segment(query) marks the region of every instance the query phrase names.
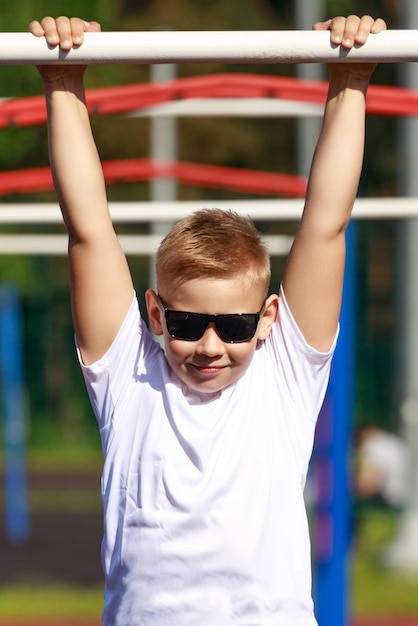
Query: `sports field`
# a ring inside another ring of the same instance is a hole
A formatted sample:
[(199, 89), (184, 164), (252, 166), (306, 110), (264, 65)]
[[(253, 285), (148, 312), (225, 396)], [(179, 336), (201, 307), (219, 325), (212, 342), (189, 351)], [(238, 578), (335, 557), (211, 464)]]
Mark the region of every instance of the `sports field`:
[[(102, 532), (102, 516), (100, 498), (100, 464), (83, 470), (40, 468), (30, 472), (31, 536), (27, 545), (19, 547), (13, 546), (5, 540), (3, 511), (0, 511), (0, 626), (100, 626), (103, 579), (100, 560), (100, 544)], [(402, 578), (379, 567), (376, 556), (380, 546), (393, 535), (393, 519), (381, 514), (369, 516), (360, 526), (354, 553), (352, 597), (352, 620), (350, 626), (418, 626), (418, 578)]]
[[(0, 620), (0, 626), (88, 626), (101, 626), (100, 619), (66, 619), (46, 621), (45, 619), (37, 621), (28, 620), (9, 620)], [(413, 616), (398, 616), (393, 616), (359, 617), (353, 619), (351, 626), (417, 626), (418, 622), (418, 618)]]

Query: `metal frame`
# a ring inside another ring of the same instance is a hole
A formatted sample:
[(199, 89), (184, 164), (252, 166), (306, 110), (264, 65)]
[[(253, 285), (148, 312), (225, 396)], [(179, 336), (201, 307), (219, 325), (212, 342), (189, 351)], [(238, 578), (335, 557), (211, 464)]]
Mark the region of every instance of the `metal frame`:
[(183, 63), (205, 63), (210, 62), (242, 64), (253, 63), (265, 64), (270, 63), (330, 63), (345, 60), (354, 61), (393, 62), (418, 61), (418, 30), (390, 30), (370, 37), (364, 45), (348, 50), (331, 44), (329, 31), (273, 31), (166, 31), (86, 33), (83, 45), (64, 53), (59, 47), (49, 48), (43, 38), (37, 38), (29, 33), (0, 33), (0, 65), (53, 64), (67, 62), (73, 64), (102, 64), (119, 63), (128, 64)]

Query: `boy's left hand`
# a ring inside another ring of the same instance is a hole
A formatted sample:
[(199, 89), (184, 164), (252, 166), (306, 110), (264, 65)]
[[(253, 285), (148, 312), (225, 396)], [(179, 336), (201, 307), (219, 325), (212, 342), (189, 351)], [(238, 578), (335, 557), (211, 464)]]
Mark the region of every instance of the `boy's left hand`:
[[(382, 18), (375, 19), (368, 15), (360, 17), (355, 15), (351, 15), (347, 17), (339, 16), (328, 20), (325, 22), (318, 22), (313, 25), (313, 30), (330, 30), (331, 42), (335, 45), (340, 45), (349, 51), (355, 45), (363, 45), (367, 40), (370, 34), (377, 34), (382, 31), (387, 29), (386, 23)], [(328, 64), (329, 73), (354, 73), (359, 79), (368, 80), (376, 65), (375, 63), (350, 63), (346, 61), (341, 63), (332, 63)]]
[[(63, 16), (56, 18), (46, 16), (40, 21), (35, 20), (30, 23), (28, 29), (35, 37), (45, 37), (47, 44), (52, 47), (59, 45), (63, 51), (68, 51), (73, 47), (77, 47), (83, 44), (84, 32), (100, 32), (101, 28), (100, 24), (94, 21), (88, 22), (80, 18), (70, 18)], [(84, 74), (85, 66), (66, 64), (51, 64), (53, 65), (38, 66), (38, 69), (45, 82), (51, 82), (65, 75), (70, 76), (78, 76)]]

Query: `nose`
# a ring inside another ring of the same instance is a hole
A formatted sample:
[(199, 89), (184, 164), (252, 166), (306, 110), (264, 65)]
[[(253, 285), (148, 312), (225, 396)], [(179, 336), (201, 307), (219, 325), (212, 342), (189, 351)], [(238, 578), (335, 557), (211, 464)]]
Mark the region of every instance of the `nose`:
[(200, 354), (213, 357), (218, 355), (223, 354), (225, 348), (224, 343), (218, 334), (213, 323), (210, 323), (201, 338), (197, 341), (196, 352)]

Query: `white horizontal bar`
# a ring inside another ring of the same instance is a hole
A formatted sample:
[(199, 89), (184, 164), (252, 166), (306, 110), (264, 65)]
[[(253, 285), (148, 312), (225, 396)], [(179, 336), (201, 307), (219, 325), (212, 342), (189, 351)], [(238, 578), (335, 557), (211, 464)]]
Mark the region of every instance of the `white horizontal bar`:
[[(68, 237), (65, 235), (41, 234), (43, 235), (18, 234), (16, 235), (0, 235), (0, 255), (11, 254), (27, 254), (50, 255), (66, 255), (68, 250)], [(145, 235), (128, 235), (118, 237), (126, 254), (141, 251), (142, 254), (151, 254), (155, 252), (162, 237)]]
[(166, 31), (86, 33), (83, 45), (64, 53), (59, 47), (49, 48), (44, 38), (38, 38), (29, 33), (0, 33), (0, 65), (52, 64), (66, 62), (73, 64), (137, 63), (141, 64), (190, 62), (195, 63), (217, 62), (222, 63), (298, 63), (335, 62), (344, 59), (355, 61), (397, 62), (418, 60), (418, 30), (391, 30), (370, 36), (365, 44), (350, 51), (331, 45), (329, 32), (325, 31)]
[[(120, 202), (110, 203), (110, 210), (114, 223), (143, 223), (176, 221), (203, 207), (215, 207), (223, 209), (231, 209), (260, 221), (298, 220), (302, 214), (304, 199), (276, 199), (270, 200), (253, 200), (227, 201), (223, 200), (206, 202), (202, 201), (146, 202)], [(418, 217), (418, 197), (399, 197), (397, 198), (357, 198), (352, 216), (359, 219), (390, 219)], [(0, 224), (62, 224), (62, 218), (58, 205), (51, 203), (0, 203)]]
[(288, 100), (281, 100), (270, 98), (190, 98), (190, 99), (164, 103), (145, 108), (129, 113), (124, 117), (171, 117), (192, 116), (196, 117), (205, 116), (212, 116), (273, 117), (304, 117), (308, 116), (317, 117), (323, 115), (324, 105)]
[[(54, 235), (50, 234), (38, 235), (21, 235), (0, 235), (0, 255), (23, 254), (46, 255), (66, 255), (68, 248), (68, 239), (66, 235)], [(156, 253), (163, 236), (153, 235), (120, 235), (118, 238), (126, 255), (152, 255)], [(270, 255), (275, 256), (282, 256), (288, 254), (293, 240), (291, 236), (277, 235), (275, 236), (266, 236), (265, 240), (267, 244)]]

